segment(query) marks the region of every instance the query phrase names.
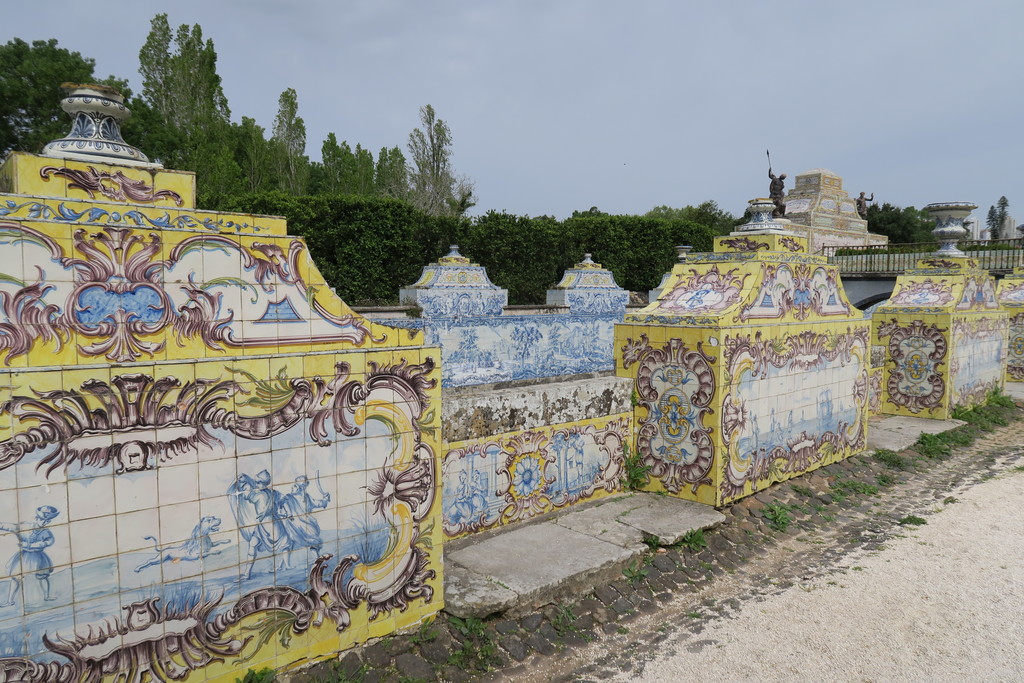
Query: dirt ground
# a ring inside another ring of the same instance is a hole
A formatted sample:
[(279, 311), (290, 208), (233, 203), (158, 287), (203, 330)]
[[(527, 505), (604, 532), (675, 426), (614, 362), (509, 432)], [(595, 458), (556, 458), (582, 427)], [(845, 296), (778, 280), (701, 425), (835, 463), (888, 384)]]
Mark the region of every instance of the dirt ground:
[(550, 658), (534, 659), (526, 668), (491, 677), (498, 679), (542, 681), (675, 681), (694, 678), (704, 681), (1011, 681), (1024, 680), (1024, 517), (1024, 472), (1019, 423), (1004, 431), (984, 456), (960, 458), (936, 468), (926, 481), (915, 481), (878, 499), (869, 511), (850, 511), (829, 528), (792, 538), (693, 595), (682, 595), (653, 615), (640, 615), (614, 635)]

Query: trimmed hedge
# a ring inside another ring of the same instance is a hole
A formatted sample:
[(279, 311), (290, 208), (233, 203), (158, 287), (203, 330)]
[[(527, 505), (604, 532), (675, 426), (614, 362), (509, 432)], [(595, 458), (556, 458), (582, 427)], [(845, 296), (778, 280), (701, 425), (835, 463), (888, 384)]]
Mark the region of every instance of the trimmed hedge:
[(510, 304), (544, 304), (547, 289), (557, 283), (565, 269), (582, 260), (584, 253), (593, 253), (593, 259), (612, 271), (620, 287), (641, 292), (655, 287), (676, 261), (675, 244), (690, 244), (697, 251), (711, 251), (714, 228), (685, 220), (623, 215), (580, 215), (560, 221), (549, 217), (534, 218), (492, 211), (472, 219), (430, 216), (399, 200), (347, 195), (293, 196), (278, 192), (238, 197), (228, 202), (224, 210), (286, 216), (290, 233), (305, 238), (313, 257), (324, 276), (346, 302), (357, 305), (396, 303), (399, 288), (415, 282), (423, 266), (446, 254), (449, 244), (459, 244), (461, 253), (486, 267), (492, 282), (509, 290)]

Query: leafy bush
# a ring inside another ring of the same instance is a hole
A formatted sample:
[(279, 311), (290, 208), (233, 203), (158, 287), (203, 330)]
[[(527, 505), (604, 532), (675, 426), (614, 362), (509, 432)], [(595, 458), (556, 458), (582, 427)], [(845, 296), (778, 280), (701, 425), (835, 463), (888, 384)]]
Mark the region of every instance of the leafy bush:
[(628, 290), (645, 291), (655, 287), (676, 261), (676, 244), (691, 244), (695, 251), (711, 251), (715, 233), (714, 227), (674, 217), (578, 214), (561, 222), (551, 217), (534, 218), (492, 211), (471, 219), (448, 216), (431, 216), (402, 201), (377, 197), (346, 195), (292, 196), (279, 191), (235, 197), (222, 208), (243, 213), (278, 215), (287, 218), (290, 234), (305, 237), (314, 260), (327, 281), (348, 304), (397, 303), (398, 290), (419, 278), (422, 267), (446, 254), (450, 244), (459, 244), (461, 253), (486, 268), (492, 282), (508, 290), (511, 304), (544, 304), (547, 290), (560, 280), (564, 270), (581, 261), (585, 252), (613, 272), (618, 284)]

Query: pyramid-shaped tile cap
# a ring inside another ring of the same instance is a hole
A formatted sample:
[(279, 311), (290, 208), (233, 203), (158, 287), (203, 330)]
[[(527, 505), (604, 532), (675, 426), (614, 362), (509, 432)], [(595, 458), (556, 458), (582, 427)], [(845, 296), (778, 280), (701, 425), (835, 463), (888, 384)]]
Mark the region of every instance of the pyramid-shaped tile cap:
[(611, 271), (594, 262), (590, 253), (586, 253), (581, 262), (564, 272), (563, 278), (555, 287), (547, 291), (547, 303), (551, 305), (568, 306), (573, 313), (624, 313), (629, 296), (627, 291), (618, 286)]
[(73, 119), (71, 130), (65, 137), (50, 142), (42, 150), (42, 156), (87, 162), (125, 165), (149, 168), (162, 168), (161, 164), (151, 162), (146, 155), (123, 140), (120, 129), (121, 122), (130, 116), (130, 112), (124, 104), (124, 97), (115, 89), (104, 85), (66, 83), (61, 86), (68, 93), (60, 105)]
[(457, 245), (451, 245), (449, 253), (423, 268), (420, 278), (414, 283), (400, 290), (400, 302), (404, 305), (420, 306), (423, 317), (456, 317), (490, 315), (500, 315), (507, 302), (507, 290), (499, 288), (490, 281), (485, 268), (460, 254)]

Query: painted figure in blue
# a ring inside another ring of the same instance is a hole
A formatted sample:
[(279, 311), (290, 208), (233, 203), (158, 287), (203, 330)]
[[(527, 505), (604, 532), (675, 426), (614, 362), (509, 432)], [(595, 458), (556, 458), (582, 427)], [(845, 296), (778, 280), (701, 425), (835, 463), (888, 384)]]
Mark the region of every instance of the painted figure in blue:
[(46, 528), (59, 513), (56, 507), (44, 505), (37, 508), (35, 520), (19, 523), (0, 522), (0, 531), (17, 535), (19, 548), (7, 563), (7, 570), (11, 580), (8, 597), (0, 606), (13, 605), (16, 595), (22, 587), (24, 575), (34, 573), (39, 584), (45, 601), (55, 600), (51, 595), (51, 587), (49, 578), (53, 571), (53, 564), (45, 550), (56, 542), (52, 531)]
[(458, 524), (468, 521), (472, 519), (472, 496), (469, 483), (469, 477), (466, 471), (461, 471), (459, 474), (459, 483), (455, 493), (454, 499), (448, 508), (446, 515), (451, 523)]
[(292, 551), (302, 548), (312, 549), (316, 557), (320, 555), (323, 543), (319, 523), (311, 516), (314, 511), (326, 508), (330, 500), (330, 494), (320, 489), (320, 498), (314, 498), (308, 493), (309, 480), (304, 474), (296, 478), (291, 492), (281, 498), (278, 510), (279, 515), (283, 521), (283, 529), (288, 538), (288, 548), (285, 565), (290, 566), (290, 558)]
[(479, 517), (487, 506), (486, 496), (487, 486), (484, 480), (482, 472), (476, 471), (473, 475), (471, 502), (471, 516)]
[(281, 505), (280, 495), (270, 487), (271, 479), (269, 472), (262, 470), (254, 478), (242, 473), (228, 489), (229, 500), (241, 535), (248, 543), (248, 565), (241, 579), (246, 580), (251, 578), (254, 565), (260, 553), (269, 554), (282, 553), (279, 568), (285, 568), (289, 546), (289, 540), (278, 511)]
[(450, 523), (459, 524), (465, 523), (480, 519), (487, 507), (487, 484), (482, 472), (476, 471), (471, 474), (463, 470), (459, 475), (459, 483), (452, 501), (448, 507), (445, 515)]
[(703, 288), (694, 291), (686, 301), (686, 305), (693, 307), (704, 306), (704, 298), (713, 291), (709, 288)]

